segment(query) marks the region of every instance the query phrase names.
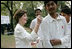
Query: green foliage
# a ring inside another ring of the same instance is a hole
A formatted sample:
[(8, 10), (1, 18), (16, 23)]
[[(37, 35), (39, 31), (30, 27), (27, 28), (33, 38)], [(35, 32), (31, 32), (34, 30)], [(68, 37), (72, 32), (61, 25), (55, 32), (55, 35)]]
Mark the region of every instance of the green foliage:
[[(29, 27), (31, 22), (35, 17), (35, 13), (33, 9), (31, 8), (27, 8), (27, 14), (28, 18), (27, 22), (25, 26), (28, 27)], [(31, 11), (31, 12), (30, 13), (30, 11)]]
[[(25, 26), (29, 27), (31, 22), (35, 17), (35, 14), (34, 9), (35, 9), (40, 6), (45, 4), (44, 3), (43, 1), (13, 1), (13, 9), (12, 13), (14, 14), (16, 10), (21, 8), (21, 9), (26, 10), (27, 10), (28, 20)], [(7, 8), (8, 7), (6, 7), (2, 4), (1, 5), (1, 15), (9, 15), (11, 19), (11, 17), (9, 11)], [(60, 12), (61, 8), (62, 7), (68, 2), (65, 1), (59, 1), (58, 3), (59, 5), (59, 9), (58, 7), (57, 11)], [(45, 16), (47, 15), (47, 12), (43, 6), (42, 12), (42, 16), (46, 17)], [(11, 5), (11, 1), (6, 1), (1, 1), (1, 4), (2, 2), (6, 4), (8, 3), (6, 2), (8, 2), (9, 9), (11, 7), (10, 3)], [(21, 5), (22, 2), (23, 6)], [(22, 8), (20, 7), (22, 6)], [(13, 22), (15, 22), (14, 20)], [(15, 24), (14, 25), (15, 27)]]

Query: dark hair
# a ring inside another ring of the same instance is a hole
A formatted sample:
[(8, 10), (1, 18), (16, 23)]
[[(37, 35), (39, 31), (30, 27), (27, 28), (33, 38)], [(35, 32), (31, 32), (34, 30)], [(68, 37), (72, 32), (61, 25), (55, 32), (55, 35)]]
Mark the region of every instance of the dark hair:
[(19, 18), (21, 18), (26, 12), (27, 14), (27, 12), (21, 9), (18, 9), (15, 13), (13, 17), (17, 24), (19, 20)]
[[(50, 1), (44, 1), (44, 6), (46, 6), (46, 4)], [(57, 5), (57, 1), (53, 1), (56, 3)]]
[(71, 9), (69, 8), (64, 8), (60, 11), (67, 14), (71, 14)]
[(36, 9), (35, 12), (35, 14), (37, 10), (38, 11), (43, 12), (39, 9)]

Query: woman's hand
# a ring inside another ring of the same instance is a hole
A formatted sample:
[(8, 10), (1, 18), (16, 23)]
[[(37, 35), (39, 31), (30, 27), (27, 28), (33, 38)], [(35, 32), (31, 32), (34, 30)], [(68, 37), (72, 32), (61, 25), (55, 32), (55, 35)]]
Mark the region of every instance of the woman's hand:
[(36, 42), (32, 42), (31, 44), (32, 48), (36, 48), (36, 44), (38, 44)]
[(39, 41), (39, 40), (34, 41), (36, 42), (31, 42), (31, 45), (35, 45), (40, 42)]
[(31, 45), (36, 45), (38, 43), (36, 42), (31, 42)]

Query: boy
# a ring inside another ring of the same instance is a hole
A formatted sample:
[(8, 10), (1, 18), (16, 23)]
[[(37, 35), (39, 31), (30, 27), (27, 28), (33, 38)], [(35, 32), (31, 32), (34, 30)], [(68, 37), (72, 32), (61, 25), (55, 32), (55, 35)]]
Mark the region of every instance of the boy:
[[(70, 34), (71, 35), (71, 12), (70, 8), (65, 8), (60, 11), (64, 14), (61, 15), (64, 16), (66, 19), (67, 23), (67, 27)], [(71, 36), (70, 37), (70, 42), (69, 40), (68, 45), (66, 45), (67, 48), (71, 48)]]
[(67, 43), (69, 39), (68, 39), (70, 35), (69, 34), (67, 31), (67, 24), (65, 18), (61, 18), (63, 17), (56, 12), (57, 8), (57, 1), (46, 1), (44, 2), (46, 10), (48, 11), (48, 15), (44, 18), (39, 28), (38, 33), (39, 37), (41, 38), (40, 41), (37, 46), (41, 48), (65, 48), (65, 44)]

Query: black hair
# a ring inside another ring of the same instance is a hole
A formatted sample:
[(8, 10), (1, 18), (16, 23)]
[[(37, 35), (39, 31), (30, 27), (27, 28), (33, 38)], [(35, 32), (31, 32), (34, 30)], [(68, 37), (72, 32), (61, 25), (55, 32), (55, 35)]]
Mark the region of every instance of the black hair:
[(37, 10), (38, 11), (43, 12), (39, 9), (36, 9), (35, 12), (35, 14)]
[[(50, 1), (44, 1), (44, 6), (46, 6), (46, 4)], [(56, 3), (57, 5), (57, 1), (53, 1)]]
[(60, 11), (67, 14), (71, 14), (71, 9), (69, 8), (64, 8)]

